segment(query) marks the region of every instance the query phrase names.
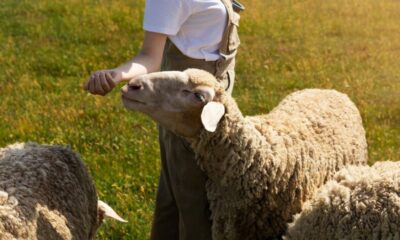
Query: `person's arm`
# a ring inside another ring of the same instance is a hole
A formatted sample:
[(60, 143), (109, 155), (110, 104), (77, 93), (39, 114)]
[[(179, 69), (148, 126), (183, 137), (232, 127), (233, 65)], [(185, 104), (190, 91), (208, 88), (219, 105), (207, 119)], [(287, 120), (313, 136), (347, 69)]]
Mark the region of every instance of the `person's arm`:
[(167, 36), (163, 34), (145, 31), (144, 40), (142, 47), (138, 55), (136, 55), (133, 59), (122, 65), (113, 70), (122, 74), (122, 80), (127, 80), (136, 77), (136, 76), (160, 70), (164, 47), (166, 42)]
[(104, 70), (98, 71), (92, 74), (90, 78), (84, 83), (84, 89), (93, 94), (101, 95), (105, 95), (113, 89), (115, 85), (122, 81), (131, 79), (137, 76), (148, 73), (160, 70), (163, 53), (167, 37), (165, 34), (145, 31), (143, 44), (139, 53), (134, 58), (118, 67), (114, 69)]

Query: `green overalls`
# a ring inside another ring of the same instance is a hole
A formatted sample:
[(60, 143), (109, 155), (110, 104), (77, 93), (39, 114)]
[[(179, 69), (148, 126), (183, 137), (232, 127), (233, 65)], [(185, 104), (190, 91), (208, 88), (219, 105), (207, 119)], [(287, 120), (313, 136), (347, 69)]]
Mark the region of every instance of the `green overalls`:
[[(151, 235), (152, 240), (207, 240), (211, 239), (211, 224), (209, 207), (205, 189), (206, 175), (197, 165), (194, 152), (190, 149), (189, 144), (183, 139), (163, 128), (159, 127), (159, 135), (161, 158), (161, 172), (156, 202), (156, 206)], [(237, 32), (237, 28), (239, 21), (239, 14), (233, 11), (231, 0), (221, 0), (224, 4), (228, 14), (228, 20), (223, 34), (223, 38), (219, 49), (221, 56), (217, 61), (207, 61), (200, 59), (193, 59), (183, 55), (173, 43), (168, 40), (164, 52), (162, 67), (162, 71), (173, 70), (178, 70), (182, 71), (188, 68), (197, 68), (205, 70), (213, 74), (226, 88), (229, 93), (232, 93), (235, 75), (234, 71), (235, 61), (235, 56), (240, 42)]]

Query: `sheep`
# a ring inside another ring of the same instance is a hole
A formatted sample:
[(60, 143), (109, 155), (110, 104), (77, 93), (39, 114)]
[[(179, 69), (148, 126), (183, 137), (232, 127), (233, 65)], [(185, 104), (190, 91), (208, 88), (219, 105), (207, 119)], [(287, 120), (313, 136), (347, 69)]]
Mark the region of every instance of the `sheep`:
[(123, 105), (129, 110), (136, 110), (148, 115), (162, 126), (185, 138), (195, 153), (199, 165), (205, 172), (208, 178), (206, 185), (207, 196), (210, 204), (212, 227), (212, 238), (216, 240), (225, 239), (265, 239), (279, 237), (283, 235), (294, 214), (300, 212), (305, 201), (309, 199), (320, 186), (332, 178), (335, 172), (347, 165), (363, 165), (367, 163), (367, 144), (361, 118), (357, 108), (346, 95), (333, 90), (308, 89), (293, 93), (287, 97), (274, 109), (269, 114), (247, 117), (243, 116), (233, 98), (228, 95), (214, 77), (207, 72), (195, 69), (189, 69), (182, 72), (175, 71), (151, 73), (131, 80), (121, 89)]
[(400, 162), (395, 162), (387, 161), (385, 162), (377, 162), (372, 167), (366, 166), (351, 166), (341, 170), (336, 173), (335, 177), (318, 190), (317, 195), (305, 203), (302, 211), (295, 216), (294, 222), (290, 224), (285, 239), (305, 240), (336, 239), (400, 239)]
[(111, 217), (124, 222), (106, 203), (97, 200), (96, 189), (85, 167), (77, 154), (68, 148), (56, 145), (41, 145), (34, 143), (17, 143), (0, 149), (0, 240), (25, 239), (35, 240), (42, 239), (94, 239), (96, 231), (102, 222), (104, 217)]

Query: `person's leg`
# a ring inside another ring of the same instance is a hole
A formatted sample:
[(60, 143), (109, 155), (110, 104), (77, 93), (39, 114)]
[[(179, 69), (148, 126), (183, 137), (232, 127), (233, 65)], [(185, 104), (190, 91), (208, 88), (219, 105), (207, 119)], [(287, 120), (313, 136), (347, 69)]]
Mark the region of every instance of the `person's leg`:
[(164, 140), (165, 130), (159, 128), (159, 140), (160, 144), (161, 164), (161, 170), (156, 200), (156, 205), (151, 233), (151, 240), (179, 240), (179, 214), (173, 194), (170, 183), (168, 168), (166, 164), (166, 153), (164, 144)]
[[(166, 171), (169, 174), (168, 179), (173, 196), (178, 210), (179, 220), (179, 240), (211, 240), (211, 224), (209, 207), (205, 189), (206, 175), (198, 166), (193, 152), (185, 141), (171, 132), (160, 128), (160, 141), (164, 149), (160, 149), (163, 153)], [(157, 199), (157, 205), (162, 204), (163, 199)]]

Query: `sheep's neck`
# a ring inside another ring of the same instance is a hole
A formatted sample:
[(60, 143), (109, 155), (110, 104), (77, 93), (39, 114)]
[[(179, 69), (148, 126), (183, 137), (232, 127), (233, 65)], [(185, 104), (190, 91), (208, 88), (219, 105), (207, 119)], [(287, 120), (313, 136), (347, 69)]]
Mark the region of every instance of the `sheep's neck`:
[(226, 110), (226, 114), (220, 122), (215, 133), (210, 133), (203, 129), (198, 138), (192, 141), (192, 147), (197, 154), (198, 163), (205, 172), (211, 181), (224, 188), (229, 189), (234, 189), (245, 181), (244, 177), (246, 172), (251, 168), (254, 171), (265, 169), (265, 166), (258, 166), (268, 164), (269, 161), (260, 161), (261, 151), (269, 150), (269, 145), (259, 131), (255, 128), (253, 124), (244, 118), (235, 102), (232, 98), (227, 98), (223, 101)]

